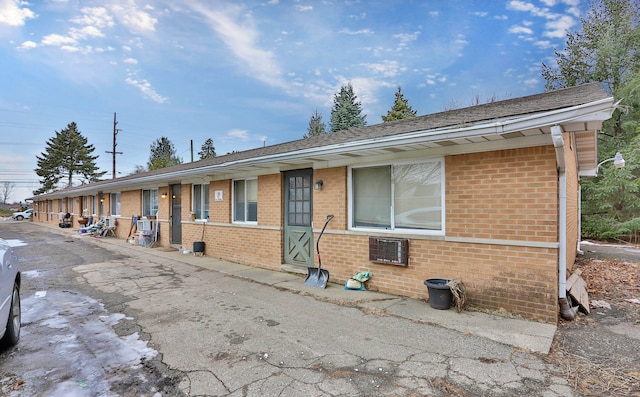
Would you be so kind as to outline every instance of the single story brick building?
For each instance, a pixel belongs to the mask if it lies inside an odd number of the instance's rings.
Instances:
[[[468,302],[481,307],[501,309],[544,322],[557,323],[559,299],[564,296],[566,278],[574,263],[579,239],[579,177],[593,175],[597,169],[597,136],[603,121],[610,118],[616,104],[598,84],[588,84],[561,90],[386,123],[269,146],[86,185],[77,186],[34,197],[35,222],[58,224],[58,213],[71,213],[74,227],[81,216],[110,217],[117,220],[116,238],[127,239],[134,216],[158,218],[158,245],[191,248],[196,241],[204,241],[206,256],[277,270],[302,269],[317,265],[314,243],[329,214],[335,215],[323,234],[321,246],[323,265],[331,274],[330,280],[342,283],[359,270],[371,272],[368,288],[413,297],[427,297],[424,281],[429,278],[459,279],[466,285]]]

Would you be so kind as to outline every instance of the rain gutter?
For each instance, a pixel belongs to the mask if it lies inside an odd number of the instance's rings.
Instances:
[[[228,172],[228,169],[238,166],[242,167],[272,163],[280,161],[303,160],[309,157],[317,158],[324,155],[338,155],[344,153],[351,153],[355,151],[382,148],[392,146],[470,138],[468,137],[499,135],[520,131],[545,128],[549,126],[575,122],[583,122],[608,119],[611,113],[613,98],[608,97],[603,99],[576,106],[519,117],[509,118],[478,124],[439,128],[366,139],[323,146],[227,162],[219,164],[163,173],[120,181],[116,180],[100,184],[100,189],[110,189],[130,185],[138,185],[153,182],[184,178],[193,176],[218,172]],[[73,192],[94,191],[97,186],[88,184],[86,188],[74,189]],[[46,197],[55,197],[65,193],[61,191],[42,195]]]

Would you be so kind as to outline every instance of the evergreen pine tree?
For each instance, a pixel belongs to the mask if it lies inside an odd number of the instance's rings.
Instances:
[[[182,164],[182,160],[177,156],[173,143],[166,137],[162,137],[156,140],[150,147],[151,151],[147,167],[149,171],[167,167],[178,164]]]
[[[212,138],[208,138],[201,147],[201,151],[197,153],[199,155],[201,160],[204,159],[216,157],[215,147],[214,146]]]
[[[395,94],[395,99],[394,104],[390,110],[388,111],[386,116],[381,116],[383,121],[383,122],[387,122],[409,118],[415,117],[417,112],[417,111],[412,109],[408,104],[408,100],[406,100],[401,92],[401,88],[402,87],[398,86],[398,90]]]
[[[592,82],[602,82],[617,100],[622,100],[622,105],[628,112],[622,112],[620,108],[614,111],[612,118],[604,122],[599,137],[598,147],[599,161],[611,158],[620,150],[627,163],[624,169],[617,169],[609,162],[602,165],[597,178],[581,180],[582,192],[582,231],[585,237],[596,238],[617,238],[640,233],[640,218],[635,217],[640,209],[640,187],[636,182],[640,177],[640,167],[634,166],[640,162],[640,150],[635,149],[640,143],[639,113],[640,99],[637,93],[640,85],[640,12],[636,0],[594,0],[586,17],[581,18],[581,28],[577,31],[567,33],[565,50],[555,52],[557,68],[543,63],[542,74],[546,81],[546,89],[557,89]]]
[[[365,126],[366,124],[366,115],[362,115],[362,110],[361,103],[357,100],[357,96],[354,94],[352,85],[350,83],[346,86],[342,86],[340,92],[334,95],[334,104],[331,113],[331,119],[330,132],[334,132],[351,129],[351,128]]]
[[[73,186],[73,177],[82,177],[81,183],[89,183],[99,181],[106,171],[99,172],[95,161],[99,156],[91,156],[95,149],[93,145],[89,145],[87,139],[78,131],[76,123],[72,121],[65,129],[56,132],[56,136],[48,140],[46,144],[46,150],[37,157],[37,163],[36,174],[41,177],[41,187],[33,192],[35,195],[49,192],[60,187],[58,183],[66,177],[66,187]]]
[[[322,116],[316,109],[314,114],[311,115],[307,132],[304,136],[304,138],[309,138],[315,136],[321,135],[327,133],[325,124],[322,120]]]

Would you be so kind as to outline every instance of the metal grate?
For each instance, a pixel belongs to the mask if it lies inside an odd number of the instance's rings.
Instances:
[[[409,240],[407,239],[373,237],[369,237],[369,261],[402,266],[408,266],[409,250]]]

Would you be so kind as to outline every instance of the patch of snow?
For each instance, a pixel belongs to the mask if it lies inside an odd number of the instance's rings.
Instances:
[[[636,298],[631,298],[633,299],[625,299],[625,301],[632,303],[640,304],[640,299]]]
[[[38,278],[42,275],[41,274],[38,270],[33,270],[29,271],[25,271],[21,272],[23,276],[27,277],[28,278]]]
[[[609,303],[603,300],[594,300],[590,302],[592,308],[602,308],[611,309],[611,307]]]
[[[112,327],[127,316],[119,313],[111,314],[106,311],[103,304],[85,295],[70,291],[58,291],[50,290],[40,298],[33,295],[23,299],[23,337],[31,343],[30,349],[38,350],[47,347],[58,368],[48,375],[50,384],[56,385],[51,389],[43,391],[43,395],[58,396],[81,396],[110,395],[110,385],[118,382],[118,378],[127,375],[122,371],[113,371],[119,368],[129,368],[137,370],[142,366],[143,361],[152,359],[158,354],[155,350],[147,346],[147,342],[140,339],[138,333],[120,337]],[[54,380],[57,375],[61,377]],[[70,376],[62,374],[74,374]]]
[[[16,247],[25,246],[27,245],[24,241],[15,239],[8,239],[10,240],[5,240],[10,247]]]

